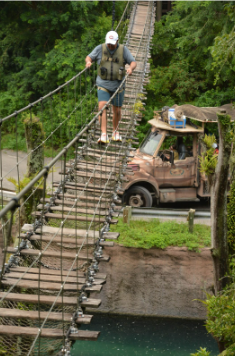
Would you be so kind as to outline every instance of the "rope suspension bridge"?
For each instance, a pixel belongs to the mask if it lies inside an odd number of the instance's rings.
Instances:
[[[130,49],[137,63],[137,68],[130,77],[126,75],[122,82],[126,87],[122,116],[118,129],[123,138],[121,142],[112,141],[104,146],[96,143],[101,133],[99,119],[103,109],[107,111],[107,132],[112,133],[112,118],[111,98],[104,108],[98,112],[95,97],[95,82],[96,68],[85,69],[64,84],[33,103],[1,120],[0,135],[1,141],[3,126],[15,123],[14,129],[17,148],[18,124],[20,119],[27,117],[32,124],[36,116],[43,123],[44,117],[49,117],[51,127],[46,129],[47,137],[42,136],[36,147],[27,155],[33,162],[46,143],[53,147],[58,137],[63,139],[64,131],[71,137],[70,128],[78,132],[64,148],[45,166],[32,179],[25,187],[20,180],[20,166],[22,162],[17,150],[16,157],[17,185],[20,192],[4,206],[3,197],[4,183],[7,175],[2,174],[2,152],[0,156],[1,192],[2,209],[0,213],[1,221],[1,236],[4,242],[3,264],[1,269],[0,310],[0,354],[12,355],[70,355],[71,345],[76,340],[97,340],[99,332],[78,329],[80,325],[90,323],[92,315],[86,314],[86,308],[98,308],[102,300],[91,297],[93,292],[99,292],[105,283],[106,275],[99,272],[99,263],[107,263],[110,257],[105,254],[105,246],[112,246],[119,234],[110,231],[110,225],[117,223],[121,208],[121,200],[119,196],[126,173],[133,173],[127,164],[131,157],[132,143],[138,143],[135,137],[136,127],[142,116],[141,111],[137,109],[145,98],[144,86],[148,80],[149,66],[148,61],[155,16],[154,2],[139,2],[128,3],[116,29],[123,32],[125,37],[122,42]],[[23,221],[23,214],[30,203],[33,208],[28,221]],[[54,180],[54,166],[60,164],[60,180]],[[12,248],[12,239],[13,229],[17,239],[17,246]],[[54,128],[53,123],[56,116],[61,120],[58,126]],[[65,98],[67,103],[65,108],[63,103]],[[32,131],[30,136],[35,137]]]

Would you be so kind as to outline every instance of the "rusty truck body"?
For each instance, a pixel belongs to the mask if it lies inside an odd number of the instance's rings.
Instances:
[[[213,122],[217,121],[217,117],[216,113],[219,109],[223,108],[234,115],[234,110],[226,105],[219,108],[197,108],[190,105],[176,106],[176,116],[181,116],[183,112],[188,118],[185,127],[179,127],[173,126],[165,119],[157,113],[153,119],[149,121],[151,128],[145,139],[138,150],[134,153],[134,158],[129,162],[128,167],[132,168],[132,174],[127,176],[128,182],[123,183],[122,187],[124,191],[122,198],[124,203],[133,207],[150,207],[159,203],[190,201],[196,201],[200,198],[208,198],[210,194],[207,178],[204,173],[200,173],[199,160],[201,148],[199,139],[199,135],[204,135],[204,126],[205,122]],[[195,125],[195,121],[191,122],[190,118],[201,122],[201,126]],[[174,143],[173,147],[166,147],[166,141]],[[191,144],[190,147],[185,147],[184,142],[188,140]]]

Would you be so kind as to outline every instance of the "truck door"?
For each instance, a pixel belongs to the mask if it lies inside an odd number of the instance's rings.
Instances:
[[[159,188],[170,187],[174,188],[175,187],[191,187],[195,186],[196,164],[196,158],[192,156],[190,157],[188,152],[186,152],[183,155],[182,152],[177,152],[176,159],[172,165],[170,162],[170,154],[171,150],[167,149],[168,150],[162,150],[160,149],[155,158],[154,163],[154,175],[159,185]]]

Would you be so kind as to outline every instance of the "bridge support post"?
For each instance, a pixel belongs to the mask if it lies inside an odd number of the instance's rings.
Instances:
[[[126,206],[123,210],[123,223],[131,224],[130,223],[130,222],[132,214],[132,207],[130,206]]]
[[[195,211],[194,209],[190,209],[188,215],[188,220],[187,218],[189,225],[189,233],[193,233],[194,225],[194,219]]]

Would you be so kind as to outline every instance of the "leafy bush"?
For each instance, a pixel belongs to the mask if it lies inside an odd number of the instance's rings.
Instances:
[[[204,303],[206,304],[207,308],[207,314],[206,327],[207,331],[211,333],[214,337],[218,341],[225,344],[226,350],[219,355],[224,356],[234,356],[235,352],[235,326],[234,322],[235,318],[235,304],[234,291],[235,283],[233,282],[223,291],[217,296],[213,296],[207,295],[207,299]],[[233,278],[234,281],[234,275]]]
[[[205,135],[203,141],[205,144],[207,149],[205,152],[204,151],[200,157],[199,155],[200,167],[200,171],[208,176],[209,179],[211,175],[214,174],[217,163],[218,158],[218,154],[215,154],[214,151],[215,150],[212,146],[216,141],[216,139],[214,135]]]
[[[200,347],[200,351],[199,349],[196,353],[191,353],[190,356],[210,356],[210,352],[207,351],[206,348],[204,348]]]

